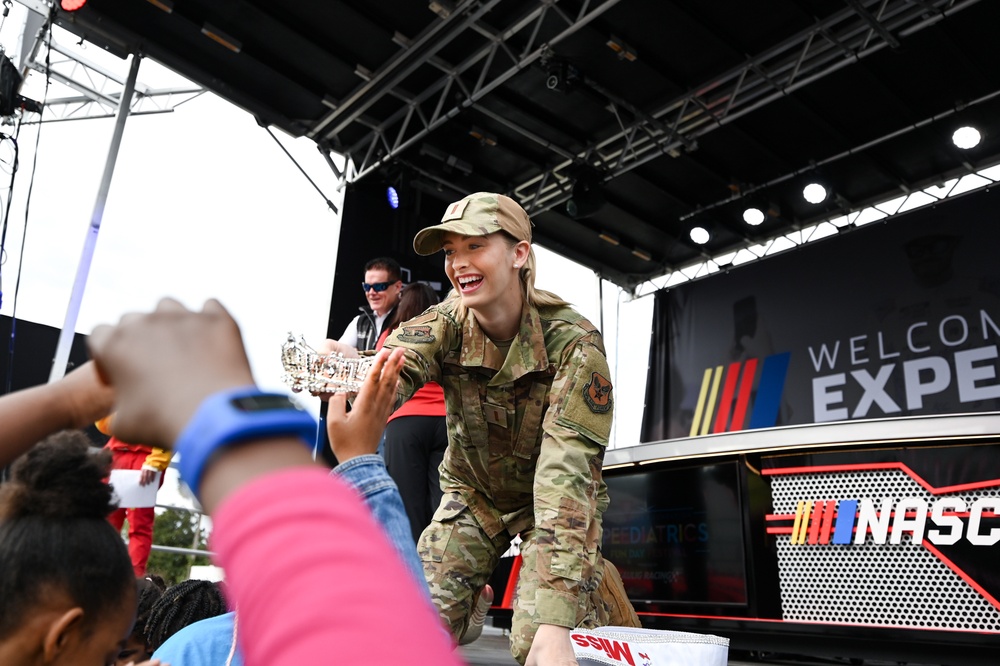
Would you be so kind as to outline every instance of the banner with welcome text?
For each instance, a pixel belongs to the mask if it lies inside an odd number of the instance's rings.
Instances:
[[[902,215],[886,223],[874,223],[766,260],[657,293],[653,342],[642,440],[649,441],[773,426],[872,418],[1000,410],[1000,196],[987,190]]]

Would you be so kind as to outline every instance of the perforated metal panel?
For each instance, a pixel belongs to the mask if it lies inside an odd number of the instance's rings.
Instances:
[[[789,535],[779,535],[777,541],[781,598],[784,619],[793,620],[915,628],[1000,632],[1000,611],[926,548],[906,534],[899,545],[875,544],[869,535],[864,545],[791,545]],[[773,476],[771,482],[774,511],[779,514],[793,514],[799,501],[871,498],[878,507],[883,499],[922,498],[930,503],[936,498],[900,469],[856,472]],[[997,487],[956,494],[970,504],[979,498],[1000,496]]]

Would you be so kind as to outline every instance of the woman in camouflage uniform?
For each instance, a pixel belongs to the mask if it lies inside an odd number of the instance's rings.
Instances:
[[[554,294],[534,289],[535,258],[531,245],[531,223],[525,211],[508,196],[477,192],[449,206],[440,224],[419,231],[413,248],[423,256],[444,251],[445,269],[454,290],[448,299],[392,332],[384,346],[407,348],[406,363],[399,383],[402,401],[429,380],[442,384],[446,397],[449,446],[440,470],[444,498],[418,546],[433,598],[457,641],[467,629],[472,607],[513,536],[520,534],[523,563],[514,604],[511,652],[521,664],[575,664],[569,636],[571,628],[607,625],[611,609],[598,592],[605,566],[600,552],[602,515],[608,503],[601,465],[612,422],[612,388],[601,335],[593,325]]]

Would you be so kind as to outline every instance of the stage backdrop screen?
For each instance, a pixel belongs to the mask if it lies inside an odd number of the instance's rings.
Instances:
[[[1000,245],[1000,197],[986,190],[909,213],[884,224],[873,223],[798,249],[657,293],[654,317],[654,334],[643,438],[644,442],[763,427],[891,417],[1000,410],[1000,272],[996,253]]]
[[[606,477],[611,504],[604,516],[603,554],[619,568],[629,598],[636,602],[735,604],[745,605],[747,601],[744,548],[736,462],[729,462],[692,468],[659,470]]]

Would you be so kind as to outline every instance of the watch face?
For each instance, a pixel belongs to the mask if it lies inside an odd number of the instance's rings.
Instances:
[[[231,404],[237,409],[247,412],[294,409],[299,409],[287,396],[277,395],[262,394],[231,399]]]

